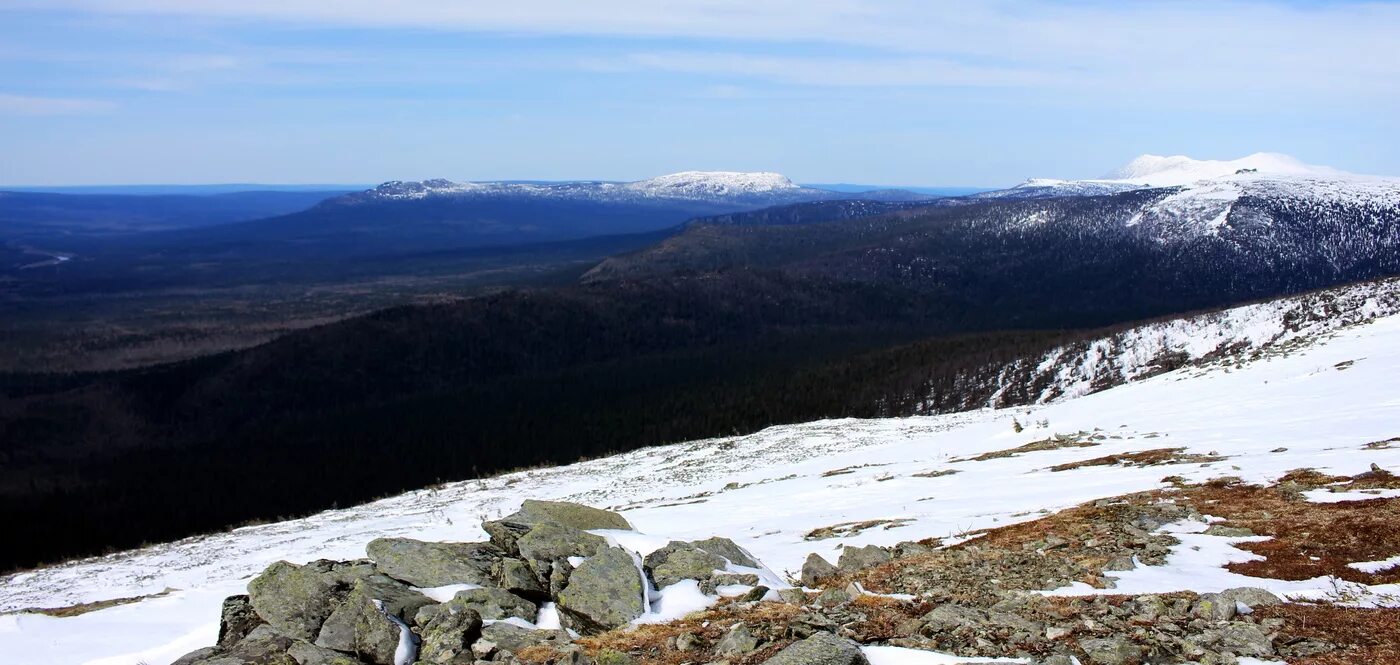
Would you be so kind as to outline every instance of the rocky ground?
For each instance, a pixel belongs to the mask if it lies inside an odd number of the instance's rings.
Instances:
[[[1207,530],[1223,536],[1272,535],[1272,539],[1247,543],[1265,558],[1237,565],[1248,574],[1300,580],[1325,573],[1363,584],[1392,581],[1396,570],[1363,571],[1344,562],[1384,558],[1400,547],[1400,497],[1329,503],[1308,501],[1308,492],[1364,492],[1400,488],[1400,479],[1378,469],[1351,478],[1300,470],[1265,488],[1226,479],[1101,500],[1010,526],[966,535],[950,546],[933,539],[884,547],[845,547],[834,564],[813,553],[791,585],[780,582],[747,552],[726,538],[670,543],[643,555],[612,535],[632,529],[620,514],[571,503],[528,501],[514,514],[484,524],[488,543],[434,543],[401,538],[372,540],[365,560],[273,564],[248,584],[248,593],[225,600],[218,643],[181,657],[178,665],[463,665],[472,663],[865,664],[869,647],[894,647],[969,657],[1006,657],[1047,664],[1238,663],[1241,658],[1321,664],[1400,662],[1400,610],[1371,607],[1342,596],[1323,603],[1294,604],[1260,588],[1242,587],[1216,593],[1112,594],[1116,572],[1163,564],[1177,540],[1160,529],[1181,521],[1212,522]],[[656,616],[676,588],[704,601],[690,611]],[[1095,592],[1084,595],[1046,594],[1073,586]]]

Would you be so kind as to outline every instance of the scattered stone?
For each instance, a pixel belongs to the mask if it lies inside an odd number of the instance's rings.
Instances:
[[[804,586],[813,587],[818,586],[821,580],[830,577],[839,573],[838,568],[827,561],[815,552],[808,556],[803,565],[801,573],[801,581]]]
[[[630,553],[619,547],[606,547],[594,556],[587,559],[571,574],[568,585],[559,596],[558,605],[565,625],[581,633],[596,634],[625,624],[644,613],[642,578]]]
[[[1082,640],[1079,644],[1080,648],[1084,651],[1090,663],[1097,665],[1138,665],[1142,658],[1142,649],[1123,637],[1114,636],[1105,638]]]
[[[1222,591],[1219,595],[1222,600],[1235,602],[1253,608],[1283,604],[1283,600],[1274,594],[1264,589],[1253,587],[1239,587]]]
[[[744,624],[740,623],[732,627],[729,631],[716,645],[714,652],[719,656],[740,656],[753,651],[758,648],[758,641]]]
[[[778,589],[777,593],[781,601],[789,604],[800,605],[805,605],[808,599],[806,592],[800,588],[793,587],[791,588]]]
[[[500,549],[489,543],[436,543],[403,538],[378,538],[367,545],[367,553],[383,574],[418,587],[436,587],[458,584],[492,585],[491,571],[503,554]]]
[[[852,599],[851,595],[845,590],[836,588],[830,588],[819,593],[814,601],[815,604],[821,607],[832,607],[850,602]]]
[[[744,594],[738,597],[738,602],[759,602],[767,595],[770,590],[768,587],[760,585],[753,588]]]
[[[840,555],[837,566],[841,572],[854,572],[890,561],[893,557],[888,550],[874,545],[862,547],[845,547]]]
[[[1203,532],[1205,535],[1234,538],[1239,537],[1250,537],[1256,535],[1253,531],[1247,528],[1239,527],[1232,527],[1216,524],[1210,526]]]
[[[1215,622],[1228,621],[1236,615],[1237,609],[1235,600],[1223,598],[1221,594],[1210,593],[1200,595],[1192,609],[1194,615],[1206,620]]]
[[[768,665],[868,665],[868,661],[856,643],[828,633],[817,633],[784,649],[767,661]]]
[[[700,638],[693,633],[689,632],[683,632],[676,637],[675,644],[676,650],[684,653],[692,651],[699,647],[702,643]]]

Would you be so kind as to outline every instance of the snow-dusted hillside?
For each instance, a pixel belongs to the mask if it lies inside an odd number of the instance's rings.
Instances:
[[[1130,182],[1153,187],[1177,186],[1186,185],[1202,180],[1218,178],[1243,173],[1257,173],[1267,176],[1345,177],[1351,175],[1329,167],[1308,165],[1293,157],[1282,154],[1261,152],[1233,160],[1199,160],[1180,155],[1174,156],[1142,155],[1105,175],[1101,180]]]
[[[534,197],[591,201],[619,202],[660,200],[732,202],[776,204],[818,200],[889,197],[891,192],[880,191],[851,194],[799,186],[781,174],[768,172],[687,171],[631,182],[586,181],[551,183],[471,182],[460,183],[444,179],[436,179],[419,182],[390,181],[365,192],[342,197],[341,203],[376,201],[414,200],[436,197]],[[908,192],[899,192],[903,198],[911,198]]]
[[[1139,211],[1125,222],[1128,226],[1142,225],[1158,229],[1164,238],[1213,234],[1228,224],[1237,205],[1243,199],[1279,201],[1297,209],[1351,206],[1380,211],[1400,207],[1400,178],[1357,175],[1326,167],[1308,165],[1290,156],[1273,153],[1258,153],[1234,160],[1196,160],[1182,156],[1142,155],[1099,179],[1081,180],[1031,179],[1013,188],[974,195],[969,199],[1032,199],[1104,195],[1146,189],[1162,189],[1162,198]]]
[[[1014,523],[1094,499],[1163,486],[1165,475],[1195,481],[1229,475],[1264,483],[1303,466],[1340,474],[1358,474],[1373,464],[1400,471],[1400,447],[1374,444],[1400,435],[1400,315],[1395,315],[1397,284],[1386,282],[1128,331],[1058,356],[1047,403],[1028,407],[892,420],[839,420],[770,428],[755,435],[671,445],[560,467],[445,485],[303,519],[251,527],[9,576],[0,583],[0,608],[50,607],[167,592],[149,599],[62,619],[19,612],[0,616],[0,661],[9,663],[159,665],[215,639],[221,601],[272,561],[362,557],[366,542],[384,535],[431,540],[484,540],[478,523],[514,511],[523,498],[565,499],[619,510],[651,539],[635,539],[634,547],[658,546],[667,540],[729,535],[776,571],[796,571],[809,551],[831,556],[841,545],[886,545],[929,537],[959,538],[977,529]],[[1334,579],[1324,578],[1291,582],[1243,577],[1220,566],[1256,556],[1231,546],[1248,540],[1208,536],[1174,525],[1180,541],[1162,565],[1119,573],[1118,588],[1130,593],[1259,585],[1299,599],[1335,592]],[[1104,465],[1052,470],[1055,465],[1166,446],[1224,459],[1147,467]],[[1210,360],[1073,399],[1101,375],[1139,377],[1170,352]],[[1064,447],[1023,454],[985,456],[1060,434],[1089,439],[1093,448]],[[813,529],[867,522],[882,528],[850,528],[824,540],[806,539]],[[1373,593],[1396,593],[1398,588],[1375,587]]]

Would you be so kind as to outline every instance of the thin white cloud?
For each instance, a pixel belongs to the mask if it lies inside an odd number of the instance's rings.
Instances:
[[[1049,0],[889,0],[865,2],[857,0],[594,0],[514,0],[510,3],[457,0],[201,0],[0,0],[0,8],[61,8],[97,14],[161,15],[334,26],[429,29],[447,31],[737,40],[732,54],[678,53],[645,54],[612,66],[757,77],[801,85],[1070,85],[1128,92],[1150,91],[1155,86],[1176,94],[1238,90],[1351,92],[1372,98],[1400,96],[1400,4],[1368,2],[1297,3],[1238,0],[1151,2],[1053,2]],[[737,46],[833,44],[865,52],[826,56],[755,55]]]
[[[107,101],[91,99],[42,97],[0,93],[0,114],[34,116],[71,115],[105,112],[114,108],[113,104]]]

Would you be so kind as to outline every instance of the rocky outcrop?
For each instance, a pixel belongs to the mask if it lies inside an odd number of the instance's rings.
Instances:
[[[399,625],[390,618],[382,603],[375,598],[373,588],[370,584],[362,580],[356,582],[351,592],[324,623],[314,644],[321,647],[354,654],[361,660],[376,665],[395,665],[395,654],[399,647],[401,636]]]
[[[301,566],[285,562],[274,563],[248,584],[249,602],[256,613],[264,622],[292,637],[308,640],[315,640],[323,623],[343,597],[345,591],[332,575],[332,562],[318,561]]]
[[[818,633],[784,649],[766,662],[772,665],[870,665],[868,661],[856,643],[828,633]]]
[[[369,542],[367,554],[385,575],[418,587],[435,587],[459,584],[491,585],[491,571],[504,554],[496,547],[487,543],[435,543],[402,538],[382,538]]]
[[[466,659],[471,659],[471,645],[480,637],[483,624],[480,615],[469,609],[449,606],[446,610],[438,613],[429,621],[421,626],[421,638],[422,644],[418,655],[419,661],[431,665],[446,665]]]
[[[506,590],[494,588],[481,588],[459,591],[449,603],[443,605],[444,609],[450,611],[470,610],[486,620],[499,620],[517,617],[533,623],[538,617],[538,608],[536,604]]]
[[[818,586],[823,579],[836,575],[840,572],[837,567],[833,565],[816,553],[811,553],[806,559],[801,570],[801,581],[804,586],[811,587]]]
[[[625,624],[646,612],[642,575],[631,553],[619,547],[607,547],[583,562],[571,575],[567,586],[559,596],[558,606],[566,626],[585,634],[599,633]]]

